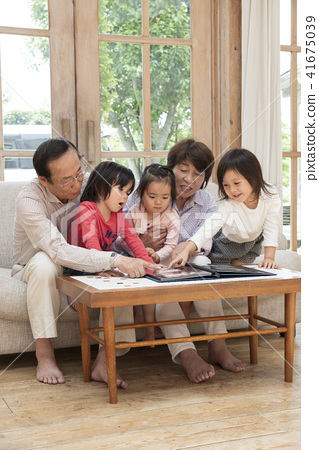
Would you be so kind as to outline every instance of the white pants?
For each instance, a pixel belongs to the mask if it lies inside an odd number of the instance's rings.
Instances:
[[[156,304],[156,320],[161,321],[185,319],[185,317],[179,303]],[[222,304],[220,299],[216,300],[206,300],[193,302],[195,309],[200,317],[207,317],[222,316],[223,314]],[[190,333],[186,324],[181,324],[177,325],[170,325],[162,326],[161,328],[165,338],[189,337]],[[180,363],[180,359],[179,355],[181,351],[188,349],[196,349],[193,342],[181,342],[183,343],[169,344],[168,345],[169,350],[175,363]],[[226,325],[224,320],[219,321],[205,322],[203,323],[205,334],[218,334],[227,333]]]
[[[12,275],[14,278],[27,283],[27,304],[28,312],[32,333],[34,339],[45,338],[53,338],[57,337],[57,322],[60,306],[60,301],[59,292],[56,287],[56,277],[62,275],[63,271],[63,267],[55,264],[45,252],[39,252],[30,259],[26,266],[14,265],[12,269]],[[114,308],[114,317],[116,325],[126,324],[134,322],[133,315],[133,307],[129,307]],[[135,342],[135,330],[123,330],[115,332],[115,338],[116,342]],[[125,354],[129,349],[120,349],[117,354]],[[101,323],[101,313],[100,315],[100,325]]]

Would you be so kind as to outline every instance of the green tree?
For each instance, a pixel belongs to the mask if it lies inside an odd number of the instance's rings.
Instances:
[[[46,110],[32,111],[12,110],[4,115],[3,123],[7,125],[21,125],[25,124],[30,125],[50,125],[51,119],[50,112]]]
[[[100,42],[100,95],[102,128],[107,125],[117,129],[118,138],[112,140],[112,150],[138,151],[143,149],[143,82],[142,45],[136,44],[110,43]],[[151,81],[151,142],[153,150],[166,150],[183,137],[189,136],[191,132],[190,85],[190,47],[157,45],[151,46],[150,53]],[[130,35],[141,35],[142,26],[141,17],[141,0],[99,0],[99,32],[103,34]],[[153,36],[182,38],[189,34],[189,1],[176,0],[169,5],[159,1],[150,2],[150,29]],[[28,43],[32,62],[37,66],[39,53],[46,62],[49,57],[48,44],[34,39]],[[42,0],[31,0],[33,19],[43,27],[47,16]],[[142,163],[137,154],[137,159],[123,160],[133,171],[136,176],[141,175]]]

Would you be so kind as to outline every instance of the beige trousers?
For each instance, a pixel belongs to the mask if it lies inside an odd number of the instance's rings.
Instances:
[[[192,302],[199,317],[204,317],[223,316],[223,312],[221,300],[206,300]],[[156,305],[156,320],[160,321],[164,321],[176,319],[184,319],[185,317],[179,303],[165,303]],[[186,324],[181,324],[177,325],[167,325],[161,327],[162,331],[166,338],[189,337],[190,333]],[[183,350],[190,349],[197,350],[192,342],[181,342],[183,343],[172,344],[168,344],[169,350],[175,363],[180,363],[180,359],[179,355]],[[227,333],[225,321],[205,322],[203,323],[205,334],[218,334]]]
[[[56,287],[56,277],[62,275],[63,271],[63,267],[56,264],[43,252],[39,252],[24,266],[14,265],[11,273],[14,278],[27,283],[27,307],[32,333],[34,339],[45,338],[53,338],[57,337],[57,322],[59,314],[60,304],[59,292]],[[120,325],[134,322],[133,313],[133,307],[129,307],[114,308],[114,319],[116,325]],[[115,332],[115,338],[116,342],[135,342],[135,330],[123,330]],[[128,353],[129,349],[122,349],[117,351],[117,355]],[[100,325],[102,322],[101,313],[100,315]]]

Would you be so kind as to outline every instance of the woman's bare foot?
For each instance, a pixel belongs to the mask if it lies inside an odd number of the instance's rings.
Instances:
[[[190,380],[195,383],[199,383],[213,377],[215,373],[214,367],[210,364],[206,363],[197,353],[194,349],[186,349],[179,354],[182,366],[183,366]]]
[[[93,381],[103,382],[108,383],[107,368],[106,364],[105,349],[104,347],[100,347],[98,354],[92,366],[91,373],[91,377]],[[125,389],[128,385],[127,383],[120,378],[118,374],[116,374],[117,378],[117,386],[122,388]]]
[[[223,369],[228,370],[234,372],[239,372],[244,370],[246,366],[246,363],[238,359],[231,354],[228,349],[226,343],[224,339],[216,339],[218,340],[213,340],[209,342],[209,348],[208,346],[209,354],[209,362],[213,364],[219,364]]]
[[[36,339],[36,357],[38,362],[36,374],[37,381],[47,384],[61,384],[65,383],[65,379],[62,373],[58,367],[56,361],[53,348],[50,339]]]
[[[78,301],[71,298],[72,297],[67,296],[67,299],[69,304],[72,308],[78,312],[79,310]]]

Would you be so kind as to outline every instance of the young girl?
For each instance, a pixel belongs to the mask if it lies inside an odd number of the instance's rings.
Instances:
[[[161,263],[170,256],[173,249],[177,244],[179,235],[179,218],[177,212],[170,206],[174,203],[176,196],[176,191],[174,174],[172,170],[159,164],[152,164],[143,171],[137,191],[140,199],[139,203],[135,205],[127,212],[126,216],[138,235],[151,233],[151,237],[155,240],[161,234],[166,233],[165,241],[161,249],[156,252],[151,248],[146,248],[150,257],[157,263]],[[127,251],[127,247],[120,240],[117,244],[121,245],[123,249]]]
[[[135,232],[132,226],[126,219],[122,209],[126,202],[130,193],[133,191],[135,182],[133,174],[131,170],[114,162],[107,161],[99,164],[90,175],[87,185],[81,197],[81,203],[70,229],[68,239],[68,243],[74,245],[91,249],[96,249],[102,251],[112,251],[114,242],[120,235],[128,246],[133,256],[140,258],[153,264],[153,261],[146,250],[142,242]],[[150,304],[150,309],[146,306],[146,321],[150,322],[154,322],[154,307]],[[149,332],[147,339],[154,339],[154,329],[148,328]]]
[[[137,190],[140,200],[140,202],[135,205],[127,212],[126,217],[132,225],[138,235],[150,234],[155,241],[163,232],[166,234],[165,241],[161,249],[156,252],[153,248],[147,247],[148,255],[153,259],[155,263],[161,263],[170,256],[173,249],[178,244],[179,232],[179,217],[177,213],[171,206],[174,202],[176,197],[175,177],[172,170],[159,164],[154,163],[144,169]],[[134,306],[135,322],[143,322],[143,315],[147,322],[148,313],[145,307]],[[125,244],[120,239],[115,247],[130,253]],[[152,315],[155,312],[155,306]]]
[[[213,237],[213,245],[208,256],[212,263],[231,264],[235,265],[252,263],[262,250],[262,241],[264,245],[264,259],[259,263],[259,267],[272,268],[277,268],[278,264],[274,261],[276,248],[278,244],[278,235],[279,231],[281,202],[276,189],[264,181],[259,161],[253,153],[244,149],[233,149],[226,153],[220,161],[217,171],[220,199],[218,211],[212,214],[194,236],[189,239],[187,245],[171,263],[169,267],[185,265],[190,256],[195,250],[199,250],[206,241]]]

